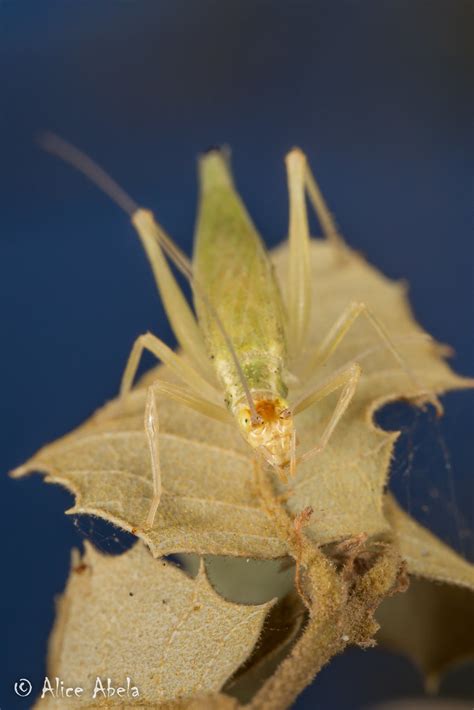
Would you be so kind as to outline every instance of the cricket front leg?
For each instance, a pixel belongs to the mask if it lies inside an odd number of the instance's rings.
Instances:
[[[311,406],[317,402],[325,398],[338,389],[342,387],[342,390],[333,413],[316,446],[312,448],[297,459],[297,463],[301,463],[308,460],[323,450],[326,446],[339,422],[349,405],[354,395],[361,373],[361,368],[357,363],[353,363],[340,371],[320,385],[316,389],[295,405],[293,412],[295,415]]]
[[[152,528],[157,510],[161,499],[162,489],[162,482],[160,458],[158,400],[160,398],[167,398],[180,403],[208,417],[224,423],[231,423],[232,419],[226,409],[199,397],[188,391],[174,384],[163,381],[157,381],[147,389],[147,393],[144,418],[144,425],[149,449],[152,474],[153,490],[152,500],[145,524],[146,529]]]
[[[435,408],[439,417],[443,414],[443,407],[437,396],[427,390],[396,347],[383,324],[379,321],[365,302],[352,302],[344,311],[321,343],[310,358],[308,365],[305,369],[307,375],[326,363],[360,315],[364,315],[375,331],[379,339],[411,381],[420,389],[420,395],[424,395]]]
[[[154,387],[150,387],[147,394],[144,419],[145,429],[150,455],[152,473],[153,489],[153,495],[148,514],[145,523],[145,528],[150,530],[153,526],[155,517],[161,498],[162,490],[162,482],[160,461],[159,440],[159,427],[158,408],[156,398],[156,391]]]
[[[138,337],[133,346],[126,365],[122,379],[120,391],[122,397],[131,389],[143,352],[146,350],[150,352],[159,360],[167,366],[185,383],[196,393],[212,400],[216,398],[216,390],[191,366],[184,359],[178,355],[161,340],[149,332]]]

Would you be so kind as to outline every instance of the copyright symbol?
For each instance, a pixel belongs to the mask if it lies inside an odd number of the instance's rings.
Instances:
[[[31,694],[32,689],[32,685],[29,680],[24,678],[20,678],[19,681],[15,682],[14,686],[14,690],[17,695],[21,697],[26,697]]]

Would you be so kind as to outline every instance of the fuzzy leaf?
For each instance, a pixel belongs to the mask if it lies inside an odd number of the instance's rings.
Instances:
[[[306,620],[306,610],[299,596],[294,592],[282,599],[273,607],[268,616],[263,633],[253,653],[237,673],[224,688],[225,692],[237,698],[243,703],[249,702],[257,691],[272,674],[280,663],[288,654],[303,630]]]
[[[76,506],[68,512],[96,514],[136,534],[149,545],[156,557],[177,551],[270,558],[283,556],[289,552],[287,542],[261,507],[254,480],[251,452],[234,426],[223,425],[165,399],[160,404],[160,421],[163,494],[152,531],[142,529],[152,494],[149,454],[143,427],[145,385],[157,377],[173,379],[163,367],[149,372],[138,388],[123,400],[117,400],[102,408],[84,426],[43,449],[13,473],[18,476],[37,470],[47,472],[47,481],[61,483],[76,495]],[[390,530],[383,512],[382,495],[397,434],[381,431],[371,422],[374,411],[389,400],[420,395],[420,390],[380,344],[371,325],[361,316],[322,372],[295,384],[290,391],[292,402],[316,380],[325,377],[345,363],[359,358],[364,371],[355,397],[324,452],[299,467],[297,475],[287,488],[277,484],[282,491],[288,491],[287,509],[294,515],[309,505],[315,511],[305,531],[319,545],[363,533],[379,537]],[[387,279],[350,250],[344,257],[328,243],[312,240],[311,253],[314,287],[311,332],[314,343],[319,343],[348,304],[354,300],[367,302],[383,323],[424,387],[440,393],[448,389],[472,386],[473,381],[456,376],[442,359],[442,348],[423,337],[408,308],[403,287]],[[335,404],[331,397],[299,415],[296,420],[301,452],[314,445]],[[273,255],[279,281],[284,284],[287,250],[283,245]]]
[[[59,603],[58,615],[51,639],[48,676],[61,678],[66,685],[79,685],[85,689],[83,698],[76,704],[91,705],[91,694],[99,675],[105,684],[110,677],[115,685],[125,686],[127,675],[140,692],[140,702],[158,705],[217,692],[251,653],[261,633],[265,617],[274,602],[258,605],[240,605],[229,602],[218,595],[211,586],[202,565],[197,577],[192,579],[174,565],[153,558],[146,546],[139,543],[128,552],[116,557],[104,556],[87,543],[85,556],[74,564],[66,590]],[[103,693],[98,693],[97,704],[104,701]]]
[[[474,594],[474,566],[461,557],[433,534],[418,523],[399,507],[392,495],[386,497],[386,513],[398,540],[402,557],[406,560],[408,573],[414,576],[467,588]]]
[[[386,599],[378,610],[377,618],[382,627],[377,637],[380,643],[411,658],[424,674],[429,689],[436,689],[440,674],[449,667],[468,658],[474,658],[474,566],[467,562],[401,510],[392,497],[387,499],[387,514],[397,535],[402,556],[406,560],[408,572],[412,578],[406,593]]]

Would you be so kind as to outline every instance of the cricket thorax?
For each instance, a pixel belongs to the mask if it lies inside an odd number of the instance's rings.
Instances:
[[[254,349],[250,350],[239,349],[237,353],[244,377],[257,400],[266,401],[275,401],[286,396],[287,389],[282,376],[284,360],[280,352],[273,352],[270,346],[265,354]],[[245,398],[245,392],[241,378],[235,367],[234,363],[226,351],[213,361],[216,372],[223,386],[225,394],[225,402],[234,415]]]
[[[248,404],[245,400],[237,405],[234,412],[242,435],[252,448],[260,449],[265,459],[275,467],[283,467],[290,463],[295,437],[294,420],[287,403],[283,398],[273,396],[269,393],[256,395],[252,392],[256,411],[258,416],[258,421],[253,420]]]

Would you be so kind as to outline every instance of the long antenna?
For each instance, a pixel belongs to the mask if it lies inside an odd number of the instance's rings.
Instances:
[[[40,135],[38,139],[39,145],[46,151],[58,157],[76,169],[91,181],[125,212],[132,218],[141,208],[123,189],[120,185],[93,160],[87,155],[64,139],[50,132],[46,132]],[[191,264],[185,254],[174,243],[159,225],[155,221],[157,239],[160,245],[179,271],[183,274],[205,303],[215,320],[233,360],[247,400],[253,424],[261,422],[261,418],[257,413],[247,380],[241,366],[231,340],[215,308],[209,299],[205,290],[193,275]]]
[[[60,137],[50,132],[40,134],[38,139],[39,145],[46,151],[60,158],[65,162],[68,163],[92,181],[99,189],[105,193],[123,210],[131,217],[139,208],[138,204],[94,161],[90,157],[74,146]]]

